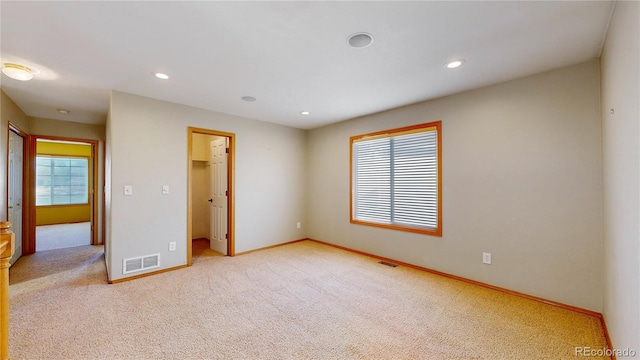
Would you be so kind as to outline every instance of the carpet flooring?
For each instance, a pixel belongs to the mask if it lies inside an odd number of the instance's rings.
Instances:
[[[194,255],[194,263],[191,267],[112,285],[107,284],[102,247],[91,246],[42,252],[21,258],[10,271],[11,318],[10,351],[13,359],[382,359],[574,359],[575,346],[605,347],[603,331],[597,318],[401,266],[394,268],[378,264],[377,260],[310,241],[304,241],[234,257]]]
[[[81,223],[49,225],[36,226],[36,252],[72,247],[91,245],[91,222],[83,222]]]
[[[224,255],[215,251],[210,249],[210,241],[207,239],[193,239],[192,244],[192,262],[197,262],[206,260],[213,257],[220,257]]]

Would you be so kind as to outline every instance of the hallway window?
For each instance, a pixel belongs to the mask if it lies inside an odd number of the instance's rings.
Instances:
[[[36,206],[79,204],[88,204],[88,159],[75,157],[43,156],[36,156]]]

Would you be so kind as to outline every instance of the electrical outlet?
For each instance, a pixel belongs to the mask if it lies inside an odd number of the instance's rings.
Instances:
[[[170,242],[169,245],[169,251],[176,251],[176,244],[177,246],[176,242]]]
[[[127,196],[132,196],[133,194],[133,189],[132,185],[125,185],[124,188],[124,195]]]
[[[296,224],[298,230],[299,229],[301,228],[301,222],[297,222],[297,226]]]
[[[487,253],[483,252],[483,264],[491,264],[492,262],[492,257],[491,253]]]

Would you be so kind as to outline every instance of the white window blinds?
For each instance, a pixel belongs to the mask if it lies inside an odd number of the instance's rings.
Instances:
[[[50,156],[36,156],[36,206],[51,205],[84,204],[88,203],[88,158],[74,158]]]
[[[435,230],[439,228],[439,204],[438,127],[429,127],[423,129],[380,135],[369,138],[365,137],[352,140],[352,218],[360,222],[380,224],[419,229]]]

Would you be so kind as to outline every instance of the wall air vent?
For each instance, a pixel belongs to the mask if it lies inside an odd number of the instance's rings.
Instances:
[[[123,259],[123,274],[126,274],[159,267],[160,265],[160,254],[154,254],[145,256]]]

